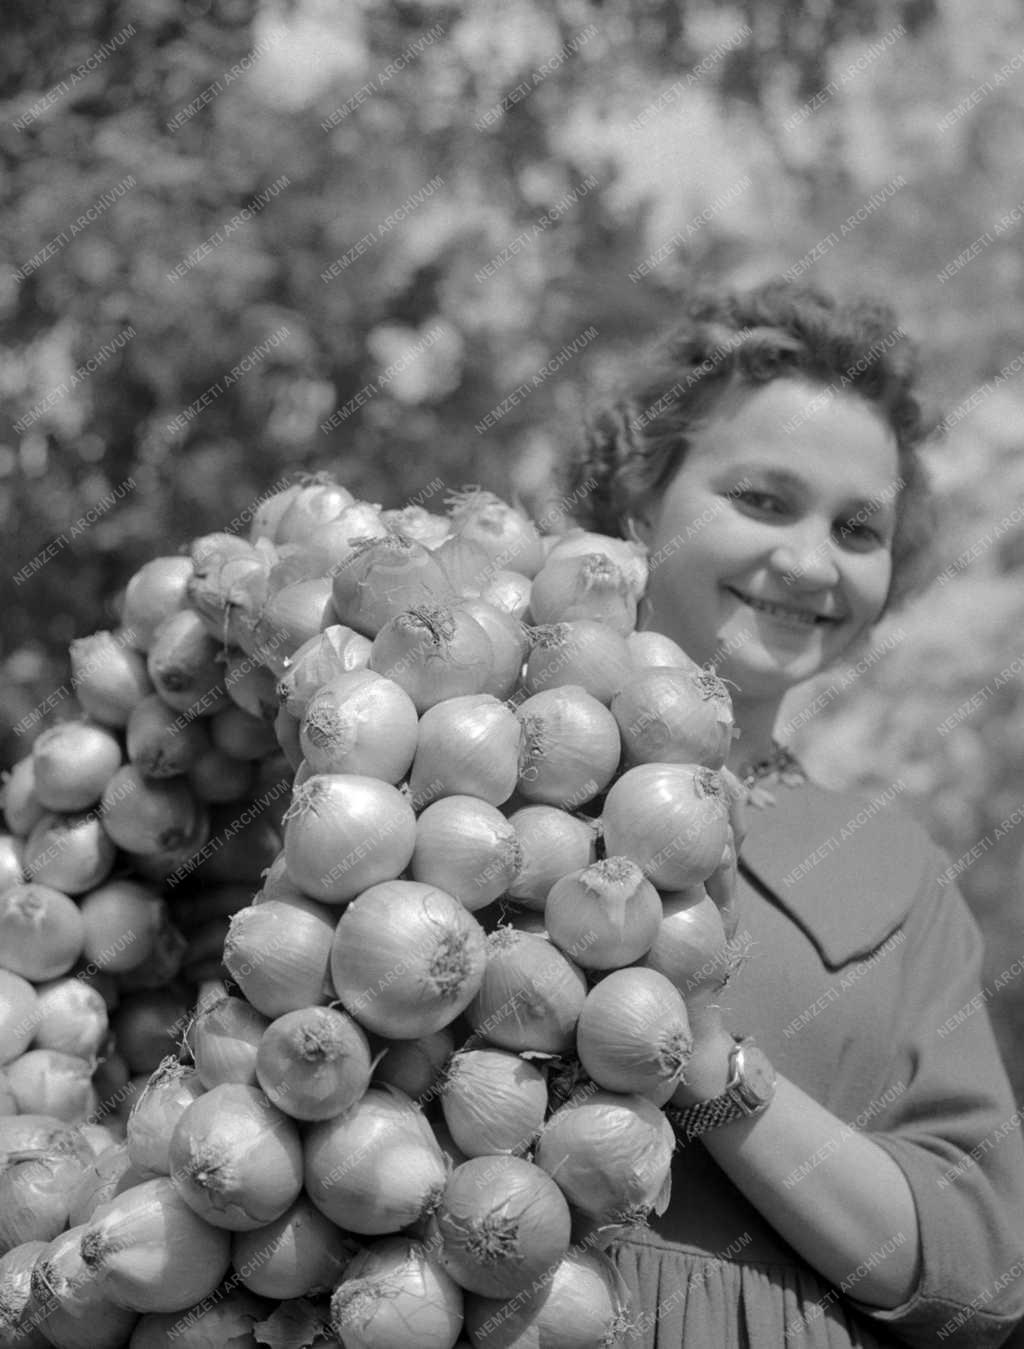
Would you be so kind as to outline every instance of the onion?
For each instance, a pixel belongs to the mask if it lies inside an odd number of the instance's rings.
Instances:
[[[193,574],[193,565],[190,558],[181,556],[162,556],[149,561],[133,574],[125,588],[121,614],[121,627],[130,645],[139,651],[146,652],[151,644],[155,630],[164,619],[187,605],[187,585]]]
[[[435,1096],[443,1079],[443,1071],[455,1047],[455,1037],[450,1027],[444,1027],[428,1035],[411,1040],[385,1041],[381,1053],[375,1061],[373,1084],[393,1086],[421,1104]]]
[[[678,667],[693,673],[701,673],[701,667],[672,639],[662,633],[651,630],[630,632],[626,640],[635,671],[652,667]]]
[[[194,1069],[179,1063],[175,1057],[167,1056],[161,1061],[133,1106],[127,1122],[126,1143],[129,1157],[134,1167],[142,1173],[168,1175],[170,1171],[169,1146],[174,1128],[187,1107],[204,1092],[205,1086]]]
[[[543,1072],[510,1051],[486,1048],[460,1051],[453,1056],[446,1071],[441,1099],[444,1117],[455,1143],[468,1158],[503,1153],[524,1154],[542,1127],[548,1100],[547,1087]]]
[[[579,685],[570,684],[538,693],[526,699],[515,712],[523,727],[523,742],[518,783],[519,794],[527,800],[570,808],[583,804],[601,793],[612,779],[619,764],[620,748],[618,728],[610,711]]]
[[[39,1239],[19,1244],[0,1258],[0,1348],[5,1349],[49,1349],[49,1342],[39,1328],[39,1309],[31,1296],[30,1287],[32,1270],[39,1255],[48,1243]]]
[[[83,710],[97,721],[109,726],[122,727],[126,725],[132,709],[153,690],[144,656],[127,646],[128,634],[99,631],[90,636],[72,641],[69,648],[72,677],[71,685]]]
[[[631,964],[649,950],[659,930],[662,915],[661,896],[637,864],[626,858],[612,856],[575,872],[569,872],[554,883],[549,892],[544,911],[545,926],[552,942],[584,968],[606,970]]]
[[[576,1023],[586,995],[585,978],[579,969],[543,937],[504,926],[487,938],[487,962],[480,990],[467,1009],[467,1017],[475,1032],[498,1046],[519,1052],[529,1050],[559,1055],[573,1047]]]
[[[454,592],[461,596],[477,595],[493,574],[494,567],[487,552],[473,541],[460,534],[456,533],[451,535],[433,549],[433,556],[439,561]]]
[[[282,1216],[258,1230],[235,1233],[232,1238],[232,1262],[239,1281],[252,1292],[268,1298],[288,1300],[330,1291],[337,1283],[355,1251],[355,1243],[316,1208],[304,1192]]]
[[[233,1285],[234,1275],[209,1297],[178,1313],[150,1313],[139,1319],[127,1349],[186,1349],[243,1349],[258,1344],[255,1335],[264,1333],[276,1314],[265,1300],[244,1288]],[[321,1349],[332,1349],[324,1340]]]
[[[226,1081],[245,1085],[257,1085],[256,1066],[258,1047],[269,1020],[242,998],[226,996],[207,1005],[198,1012],[192,1028],[192,1046],[196,1069],[203,1086],[209,1089]]]
[[[277,750],[278,745],[273,726],[233,704],[214,715],[210,722],[210,735],[214,747],[224,753],[244,761],[259,761]]]
[[[453,794],[431,804],[419,816],[416,826],[416,842],[410,865],[412,879],[437,887],[453,895],[470,911],[477,910],[504,893],[516,874],[520,861],[520,849],[515,829],[496,807],[473,796]]]
[[[214,1291],[229,1266],[230,1240],[228,1233],[208,1224],[190,1208],[167,1177],[160,1177],[138,1184],[100,1207],[86,1228],[81,1241],[82,1258],[109,1296],[120,1304],[141,1312],[180,1312]]]
[[[0,895],[0,966],[31,981],[37,982],[57,977],[70,969],[82,950],[84,929],[81,913],[72,899],[62,892],[39,883],[27,883],[10,887]]]
[[[241,645],[279,678],[286,671],[285,661],[312,638],[337,621],[332,598],[332,582],[328,577],[307,577],[293,582],[270,594],[262,608],[250,634],[242,634]]]
[[[308,534],[306,542],[319,561],[322,570],[331,576],[351,558],[359,545],[368,540],[387,537],[392,533],[377,504],[357,501],[343,509],[336,518],[318,525]]]
[[[526,664],[525,683],[531,693],[564,685],[578,685],[607,707],[615,694],[631,678],[633,669],[628,647],[624,638],[604,624],[589,619],[578,619],[574,621],[540,625],[530,630],[532,648]]]
[[[78,1132],[67,1123],[50,1114],[21,1114],[9,1117],[0,1117],[0,1170],[7,1166],[16,1153],[55,1150],[79,1155],[84,1163],[91,1155],[91,1151]]]
[[[666,977],[685,996],[721,987],[735,966],[735,955],[729,943],[719,909],[700,885],[687,890],[663,895],[663,918],[657,937],[641,963]]]
[[[117,1046],[133,1073],[151,1073],[166,1055],[176,1052],[189,1018],[189,1005],[186,997],[172,987],[139,990],[122,997],[111,1021]]]
[[[417,746],[418,714],[412,699],[398,683],[366,669],[334,676],[314,694],[307,704],[300,726],[300,748],[313,773],[350,773],[379,778],[395,785],[409,770]]]
[[[150,956],[168,919],[166,904],[156,890],[135,880],[124,878],[110,881],[82,898],[80,911],[84,929],[83,956],[93,967],[114,973],[123,973],[138,967]]]
[[[0,1067],[0,1117],[16,1115],[18,1110],[17,1102],[10,1087],[8,1077],[5,1071]]]
[[[605,1091],[580,1092],[551,1116],[544,1127],[535,1154],[535,1163],[557,1179],[558,1185],[572,1206],[600,1223],[632,1223],[645,1217],[651,1209],[660,1215],[668,1205],[671,1183],[671,1164],[675,1141],[672,1127],[660,1109],[644,1096],[618,1094]]]
[[[681,994],[665,976],[649,968],[615,969],[589,991],[577,1024],[577,1053],[584,1069],[597,1085],[609,1091],[650,1095],[659,1105],[668,1100],[682,1079],[693,1045],[688,1015]]]
[[[643,596],[648,584],[648,551],[645,545],[636,539],[624,539],[580,529],[571,529],[554,540],[546,556],[546,562],[557,561],[597,554],[610,559],[622,572],[634,597],[638,600]]]
[[[68,1218],[71,1226],[87,1223],[100,1206],[145,1179],[132,1165],[126,1142],[112,1142],[88,1164],[70,1193]]]
[[[148,778],[167,778],[188,772],[209,748],[209,738],[204,724],[197,720],[185,720],[158,695],[154,693],[141,700],[132,711],[127,724],[126,739],[128,758],[137,769]]]
[[[78,978],[67,977],[38,985],[35,1018],[34,1048],[53,1049],[88,1060],[97,1058],[108,1032],[108,1013],[102,994]]]
[[[350,1108],[368,1088],[372,1070],[370,1050],[365,1033],[347,1014],[333,1008],[308,1007],[286,1013],[272,1022],[263,1035],[258,1050],[256,1070],[260,1087],[274,1104],[292,1118],[305,1121],[329,1118]]]
[[[82,1260],[81,1241],[86,1229],[83,1224],[58,1235],[39,1255],[31,1276],[31,1292],[39,1308],[40,1322],[45,1336],[56,1349],[121,1349],[138,1319],[136,1311],[116,1305],[94,1279]]]
[[[274,542],[278,544],[291,543],[304,543],[312,530],[326,522],[336,519],[342,511],[351,506],[355,500],[352,493],[335,481],[327,474],[322,473],[301,484],[291,497],[278,521],[274,534]]]
[[[625,762],[631,765],[652,762],[694,764],[716,769],[724,766],[735,731],[730,700],[726,687],[715,674],[701,671],[694,673],[673,667],[652,667],[634,674],[612,699],[611,709],[620,729]]]
[[[533,1163],[509,1155],[473,1157],[455,1169],[447,1183],[435,1219],[442,1242],[441,1262],[464,1289],[489,1297],[509,1296],[527,1288],[567,1254],[571,1231],[571,1217],[565,1197],[549,1175]]]
[[[474,486],[453,494],[448,499],[451,518],[457,535],[476,544],[486,553],[494,568],[508,569],[530,578],[534,577],[544,564],[546,551],[534,523],[522,512],[491,493]]]
[[[274,1018],[287,1012],[329,1001],[330,992],[326,984],[334,927],[331,912],[309,900],[302,904],[272,900],[240,910],[231,920],[223,954],[224,964],[251,1004],[267,1017]],[[248,1027],[241,1038],[249,1040]]]
[[[191,717],[208,717],[224,706],[226,699],[222,674],[223,668],[217,659],[219,648],[218,642],[207,632],[199,615],[191,610],[183,610],[164,620],[157,629],[147,657],[147,667],[156,690],[168,705],[180,712],[188,712]]]
[[[112,870],[116,855],[116,847],[93,812],[72,814],[48,813],[37,823],[25,844],[25,871],[29,879],[71,895],[79,895],[102,882]]]
[[[15,1059],[25,1051],[34,1037],[38,1023],[38,1003],[37,994],[31,983],[20,975],[0,967],[0,1064],[5,1064]]]
[[[67,1226],[71,1193],[88,1166],[88,1147],[77,1140],[74,1147],[62,1146],[59,1140],[46,1145],[17,1151],[7,1159],[0,1173],[0,1253],[5,1253],[27,1241],[50,1241]]]
[[[435,548],[447,538],[451,531],[451,524],[447,517],[435,514],[420,505],[411,504],[403,508],[383,510],[380,516],[381,521],[386,525],[389,531],[415,541],[430,549]]]
[[[278,707],[276,688],[277,682],[274,674],[240,649],[231,649],[223,655],[225,689],[233,704],[252,716],[272,722]]]
[[[189,555],[196,573],[202,573],[232,558],[252,556],[253,545],[241,538],[225,531],[219,531],[196,537],[189,545]]]
[[[728,803],[722,781],[713,770],[689,765],[655,763],[636,766],[620,776],[607,793],[601,820],[607,853],[631,858],[640,865],[650,880],[661,890],[678,890],[704,881],[719,864],[729,833]]]
[[[356,542],[352,553],[335,572],[333,580],[333,599],[338,621],[371,638],[393,617],[416,606],[431,605],[451,596],[451,587],[440,564],[425,547],[396,533],[382,538]]]
[[[296,1123],[278,1109],[255,1087],[226,1082],[213,1088],[187,1106],[174,1128],[169,1148],[170,1174],[175,1186],[194,1211],[213,1226],[236,1231],[254,1230],[282,1216],[297,1198],[302,1186],[302,1148]]]
[[[479,599],[489,604],[506,614],[515,621],[522,621],[528,612],[531,589],[531,581],[519,572],[500,569],[494,572],[486,585],[481,588]]]
[[[567,872],[578,871],[597,860],[597,834],[593,822],[579,818],[556,806],[530,805],[516,810],[508,817],[519,839],[521,859],[519,870],[508,888],[509,896],[524,902],[528,907],[542,912],[552,885]]]
[[[34,759],[31,753],[14,764],[11,770],[3,774],[3,807],[5,820],[10,830],[16,835],[26,836],[45,813],[45,809],[35,793]]]
[[[260,539],[275,541],[278,525],[286,510],[303,489],[303,483],[295,483],[269,495],[261,501],[251,521],[249,539],[253,543]]]
[[[213,554],[208,561],[199,565],[187,588],[189,601],[200,617],[206,633],[220,644],[238,646],[251,633],[269,593],[271,559],[261,550],[253,548],[237,555]]]
[[[463,1316],[463,1292],[424,1244],[403,1236],[392,1236],[371,1244],[352,1261],[331,1299],[331,1328],[347,1349],[452,1349],[458,1338]]]
[[[278,700],[296,720],[301,719],[309,700],[315,692],[338,675],[366,668],[372,645],[368,638],[343,625],[332,624],[305,643],[292,655],[285,659],[285,669],[275,686]]]
[[[464,610],[457,608],[420,606],[403,611],[382,626],[373,641],[369,667],[395,681],[408,693],[420,713],[448,698],[480,693],[485,690],[494,669],[494,650],[484,628]]]
[[[471,598],[460,601],[459,608],[479,623],[490,640],[492,648],[492,670],[483,692],[501,699],[509,698],[517,687],[522,671],[528,646],[527,630],[519,620],[482,598]]]
[[[530,611],[535,622],[543,624],[585,619],[598,621],[625,638],[636,627],[637,600],[625,575],[616,564],[603,554],[591,553],[576,557],[557,556],[553,552],[532,582],[530,599]]]
[[[251,792],[256,776],[256,766],[251,762],[244,762],[210,746],[188,769],[188,782],[196,797],[203,802],[213,804],[230,803],[244,798]]]
[[[102,797],[101,814],[104,827],[115,843],[129,852],[141,854],[169,853],[190,845],[202,832],[202,812],[189,787],[180,779],[146,779],[134,765],[124,765],[110,779]]]
[[[435,1207],[445,1182],[446,1170],[443,1156],[423,1113],[399,1091],[371,1087],[349,1111],[312,1125],[305,1134],[305,1190],[318,1209],[341,1228],[361,1235],[381,1235],[407,1226]]]
[[[367,889],[343,911],[334,935],[330,959],[332,982],[343,1005],[362,1025],[391,1038],[415,1038],[442,1028],[463,1012],[479,988],[486,960],[484,930],[458,900],[443,890],[415,881],[389,881]]]
[[[548,1274],[539,1288],[505,1302],[470,1295],[465,1302],[466,1325],[474,1345],[484,1349],[519,1349],[520,1345],[557,1346],[561,1349],[592,1349],[596,1346],[627,1343],[633,1334],[627,1285],[609,1258],[599,1251],[580,1251],[572,1248]]]
[[[51,1049],[40,1048],[28,1050],[6,1068],[8,1083],[17,1103],[19,1114],[45,1114],[70,1122],[85,1118],[96,1104],[96,1094],[92,1084],[93,1063],[78,1056]]]
[[[417,748],[409,776],[409,788],[416,806],[420,807],[440,797],[459,795],[475,796],[493,805],[500,805],[512,795],[517,780],[522,728],[513,711],[491,694],[483,693],[447,699],[424,712],[419,723]]]
[[[50,811],[78,811],[87,809],[98,801],[105,785],[122,761],[121,749],[116,737],[103,727],[83,721],[66,721],[44,730],[33,743],[34,792],[39,801]]]
[[[298,886],[311,897],[331,903],[347,901],[371,885],[398,877],[408,864],[415,844],[415,815],[410,805],[394,786],[371,777],[360,775],[321,774],[312,776],[294,789],[292,802],[286,817],[284,847],[289,874]]]

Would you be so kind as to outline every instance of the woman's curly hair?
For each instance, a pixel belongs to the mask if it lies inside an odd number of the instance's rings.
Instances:
[[[901,481],[893,546],[893,577],[886,607],[912,591],[931,516],[927,475],[917,453],[928,432],[915,391],[916,349],[886,304],[865,300],[842,303],[811,287],[777,279],[745,292],[717,289],[697,292],[684,301],[682,317],[608,403],[587,420],[581,447],[564,474],[576,521],[585,527],[625,538],[631,523],[671,480],[690,447],[690,437],[712,416],[719,399],[739,385],[755,388],[783,376],[803,377],[835,390],[855,393],[877,407],[895,436]]]

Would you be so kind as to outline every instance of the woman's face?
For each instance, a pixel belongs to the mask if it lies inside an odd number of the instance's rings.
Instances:
[[[826,392],[821,384],[785,377],[753,390],[740,388],[724,398],[707,424],[693,435],[685,460],[651,511],[647,537],[652,568],[644,626],[669,634],[700,664],[711,660],[744,698],[775,698],[838,659],[881,613],[891,580],[891,547],[899,480],[895,438],[875,408],[856,395]]]

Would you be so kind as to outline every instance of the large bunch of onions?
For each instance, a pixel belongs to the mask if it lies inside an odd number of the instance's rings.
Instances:
[[[722,780],[714,770],[690,765],[656,763],[639,765],[621,775],[606,794],[601,820],[607,853],[629,857],[640,865],[650,880],[661,890],[677,890],[705,881],[721,860],[729,835],[729,806]]]
[[[452,894],[421,882],[396,880],[369,887],[343,911],[335,932],[329,960],[333,985],[347,1011],[368,1028],[392,1039],[415,1038],[446,1026],[464,1011],[479,989],[486,961],[484,929]]]
[[[45,1114],[68,1122],[86,1118],[96,1105],[96,1093],[92,1082],[93,1062],[57,1049],[29,1049],[16,1060],[6,1066],[8,1084],[21,1114]]]
[[[543,624],[585,619],[597,621],[624,637],[635,629],[637,615],[637,600],[626,576],[616,564],[603,554],[591,553],[578,556],[557,556],[553,552],[532,582],[530,608],[534,621]]]
[[[267,1301],[233,1282],[234,1275],[209,1298],[203,1299],[194,1306],[175,1313],[148,1313],[138,1320],[128,1349],[215,1349],[235,1349],[256,1344],[255,1334],[273,1313]],[[325,1342],[322,1349],[329,1349]]]
[[[37,992],[29,980],[7,969],[0,968],[0,1065],[9,1062],[21,1055],[32,1041],[38,1025]]]
[[[300,1008],[326,1003],[331,995],[327,979],[334,924],[330,913],[313,901],[293,901],[272,900],[239,910],[233,917],[224,944],[223,958],[225,966],[248,1000],[259,1011],[270,1019]],[[251,1031],[244,1029],[239,1037],[247,1040]]]
[[[217,658],[221,648],[219,642],[208,633],[198,613],[190,608],[173,614],[162,622],[156,631],[147,656],[147,668],[154,687],[168,704],[180,712],[188,711],[191,716],[208,716],[224,705],[226,694],[223,686],[222,667]]]
[[[503,1154],[471,1158],[452,1171],[434,1218],[442,1244],[439,1259],[463,1288],[487,1297],[507,1297],[530,1287],[534,1281],[559,1262],[568,1250],[571,1232],[571,1213],[561,1189],[543,1169],[523,1159]]]
[[[475,1032],[499,1047],[519,1052],[529,1050],[560,1055],[573,1047],[576,1024],[586,995],[586,980],[578,967],[542,936],[503,926],[488,937],[486,966],[478,993],[467,1008],[467,1017]]]
[[[72,1148],[58,1139],[32,1147],[27,1147],[9,1155],[0,1170],[0,1253],[7,1252],[23,1242],[34,1240],[49,1241],[67,1227],[71,1197],[88,1164],[88,1149],[79,1142]]]
[[[536,1164],[558,1179],[558,1185],[574,1207],[599,1223],[630,1223],[651,1212],[663,1213],[670,1199],[671,1163],[675,1142],[672,1127],[660,1109],[644,1096],[581,1091],[552,1115],[544,1127],[535,1154]]]
[[[371,885],[400,876],[411,858],[415,842],[415,815],[411,806],[395,786],[372,777],[353,774],[317,774],[296,785],[286,818],[284,848],[288,873],[303,892],[316,899],[330,903],[346,902]]]
[[[428,1100],[435,1096],[442,1081],[445,1067],[455,1047],[455,1037],[450,1027],[443,1027],[436,1031],[412,1040],[384,1041],[374,1067],[373,1084],[388,1085],[396,1088],[415,1100]]]
[[[81,953],[84,939],[84,926],[79,907],[64,893],[42,884],[28,883],[11,887],[0,895],[0,966],[33,982],[40,982],[58,977],[68,971]]]
[[[611,710],[619,726],[625,762],[629,764],[660,762],[694,764],[716,769],[724,766],[734,734],[731,700],[725,685],[714,673],[702,671],[692,672],[669,666],[640,670],[617,692],[611,703]]]
[[[446,699],[425,711],[419,721],[417,749],[409,775],[409,789],[418,808],[440,797],[459,795],[474,796],[495,806],[500,805],[512,795],[518,778],[522,728],[512,709],[491,694],[483,693]]]
[[[96,1210],[81,1238],[82,1260],[112,1300],[140,1312],[178,1312],[212,1293],[226,1273],[230,1257],[230,1233],[203,1220],[184,1199],[170,1179],[159,1176],[126,1190]]]
[[[29,754],[15,763],[11,770],[2,774],[3,790],[3,812],[8,828],[16,835],[25,836],[45,812],[45,808],[36,796],[34,786],[35,781],[33,756]]]
[[[129,852],[139,854],[168,854],[196,845],[204,830],[205,824],[202,808],[182,778],[159,780],[145,778],[134,765],[124,765],[108,781],[101,802],[101,816],[104,828],[117,845]]]
[[[529,801],[571,808],[581,805],[599,795],[613,778],[620,760],[620,744],[617,723],[607,708],[579,685],[570,684],[540,692],[526,699],[515,712],[524,728],[518,784],[519,795]]]
[[[415,849],[410,864],[412,879],[437,887],[457,897],[468,910],[477,911],[504,893],[515,876],[520,862],[520,849],[515,829],[496,807],[474,796],[454,795],[444,797],[424,809],[417,820]]]
[[[352,1261],[331,1297],[331,1328],[347,1349],[451,1349],[458,1339],[463,1317],[463,1293],[427,1246],[406,1236],[391,1236],[372,1243]]]
[[[256,1066],[259,1044],[270,1020],[243,998],[223,996],[200,1008],[191,1027],[191,1044],[196,1070],[203,1086],[208,1089],[225,1082],[256,1086]]]
[[[305,643],[286,659],[284,672],[278,680],[276,690],[278,701],[296,721],[302,718],[309,700],[317,690],[337,676],[366,668],[372,644],[368,638],[343,625],[333,623]]]
[[[205,1088],[196,1070],[181,1063],[174,1056],[165,1056],[151,1076],[141,1094],[134,1103],[127,1121],[126,1142],[128,1155],[135,1168],[142,1173],[168,1175],[170,1170],[169,1149],[172,1133],[184,1110],[203,1094]]]
[[[183,719],[180,713],[169,707],[159,694],[152,694],[142,700],[132,711],[126,730],[126,743],[129,760],[148,778],[172,777],[188,772],[209,748],[210,743],[205,724],[201,721]]]
[[[240,634],[240,645],[278,677],[286,672],[285,661],[317,634],[337,622],[332,596],[332,583],[328,577],[316,576],[297,580],[270,592],[250,632]]]
[[[22,1242],[0,1257],[0,1346],[4,1349],[49,1349],[50,1343],[39,1328],[39,1310],[31,1295],[31,1274],[40,1253],[45,1249],[47,1242],[41,1239]]]
[[[332,1007],[308,1007],[283,1014],[269,1025],[260,1042],[256,1068],[259,1085],[276,1106],[294,1119],[306,1121],[329,1118],[350,1108],[362,1095],[369,1084],[372,1070],[370,1047],[364,1030],[344,1012]]]
[[[315,1123],[305,1132],[305,1190],[318,1209],[341,1229],[363,1235],[379,1235],[399,1231],[434,1209],[446,1179],[445,1160],[426,1118],[414,1103],[395,1089],[371,1087],[352,1108],[333,1118]]]
[[[296,1123],[270,1102],[263,1092],[251,1086],[227,1083],[214,1087],[188,1105],[173,1128],[169,1149],[170,1175],[175,1186],[192,1209],[213,1226],[238,1231],[256,1229],[281,1216],[296,1199],[302,1187],[302,1147]]]
[[[682,1078],[694,1044],[685,1003],[675,986],[663,975],[652,969],[636,967],[614,970],[592,988],[584,1004],[577,1026],[577,1054],[584,1069],[596,1084],[608,1091],[648,1095],[660,1105],[669,1099]]]
[[[420,713],[448,698],[485,692],[493,670],[494,652],[490,639],[481,625],[462,608],[437,605],[420,605],[401,612],[382,626],[373,641],[369,664],[370,668],[392,679],[408,693]]]
[[[580,685],[601,703],[608,705],[616,693],[632,678],[633,666],[626,639],[603,623],[585,619],[538,625],[530,630],[531,649],[526,664],[525,685],[533,693],[567,684]]]
[[[69,1225],[74,1226],[88,1222],[99,1207],[127,1189],[148,1178],[136,1170],[130,1159],[126,1142],[111,1142],[87,1165],[69,1196]]]
[[[188,604],[187,587],[194,571],[191,559],[180,555],[157,557],[144,564],[130,578],[125,589],[120,616],[122,630],[131,646],[141,652],[147,652],[156,629],[163,620]]]
[[[36,1048],[53,1049],[89,1060],[97,1056],[106,1038],[108,1029],[108,1014],[105,1001],[98,991],[78,978],[65,977],[38,985],[34,1017],[35,1023],[34,1044]]]
[[[168,920],[166,903],[154,888],[126,877],[112,880],[94,890],[84,897],[80,906],[84,930],[83,956],[93,966],[112,973],[123,973],[139,966],[151,955]]]
[[[528,516],[494,494],[474,486],[450,495],[446,502],[455,532],[460,537],[476,544],[485,552],[495,568],[508,569],[532,579],[546,561],[544,544],[535,526]]]
[[[24,870],[29,879],[71,895],[80,895],[101,883],[112,870],[116,855],[116,846],[105,830],[95,812],[61,813],[48,813],[37,823],[25,843]]]
[[[531,1063],[506,1050],[483,1048],[462,1050],[452,1057],[446,1070],[441,1098],[444,1117],[454,1142],[467,1157],[505,1153],[524,1154],[541,1128],[548,1103],[547,1085],[543,1073]]]
[[[701,668],[683,649],[680,645],[663,633],[652,630],[641,630],[629,634],[626,639],[634,670],[646,669],[650,667],[676,667],[695,673],[701,672]]]
[[[570,558],[579,558],[597,554],[609,559],[620,569],[628,584],[631,592],[638,601],[643,595],[648,585],[648,551],[645,545],[637,539],[624,539],[580,529],[573,529],[557,537],[553,542],[547,554],[546,561],[558,561]]]
[[[320,687],[308,702],[300,726],[300,748],[313,773],[349,773],[376,777],[393,784],[404,778],[412,762],[417,743],[418,717],[414,702],[399,684],[368,669],[337,675]]]
[[[414,607],[435,604],[452,595],[451,587],[441,565],[429,550],[420,544],[399,534],[391,533],[384,537],[355,542],[351,553],[333,573],[333,601],[338,621],[373,639],[386,623],[399,614]]]
[[[662,895],[663,919],[655,940],[641,963],[666,977],[686,997],[720,988],[732,971],[735,959],[719,909],[701,885],[686,890]]]
[[[34,742],[32,752],[35,796],[50,811],[79,811],[87,809],[98,801],[105,785],[122,761],[121,747],[116,737],[106,728],[83,721],[66,721],[44,730]]]
[[[121,1349],[138,1319],[138,1312],[118,1305],[91,1275],[82,1258],[81,1241],[86,1229],[84,1224],[61,1233],[40,1253],[31,1276],[31,1289],[44,1335],[58,1349]]]
[[[316,1208],[303,1192],[283,1215],[260,1229],[235,1233],[232,1238],[232,1264],[240,1282],[252,1292],[267,1298],[286,1300],[327,1292],[337,1284],[355,1249],[355,1243]]]
[[[73,688],[79,703],[87,715],[108,726],[121,727],[126,725],[132,709],[153,690],[144,656],[127,645],[126,636],[103,630],[71,642],[69,652]]]
[[[537,1290],[504,1302],[470,1295],[465,1302],[465,1320],[473,1345],[486,1349],[515,1349],[527,1345],[557,1345],[561,1349],[591,1349],[628,1342],[631,1324],[629,1290],[620,1273],[602,1251],[570,1249]]]
[[[519,839],[521,860],[519,870],[508,888],[508,896],[523,902],[527,907],[542,912],[552,885],[563,875],[589,866],[597,859],[597,835],[593,822],[573,815],[557,806],[531,805],[516,810],[508,817]]]
[[[544,909],[545,925],[552,942],[584,968],[608,970],[631,964],[649,949],[656,937],[661,921],[662,910],[660,894],[635,862],[623,857],[611,856],[582,869],[566,873],[551,886]]]
[[[278,544],[306,542],[312,530],[325,523],[336,519],[342,511],[351,506],[355,499],[351,492],[325,473],[321,473],[297,485],[284,506],[273,535],[273,541]]]

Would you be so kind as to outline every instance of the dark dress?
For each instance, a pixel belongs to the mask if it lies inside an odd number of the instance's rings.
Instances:
[[[984,1006],[993,989],[979,991],[982,947],[978,928],[946,872],[948,861],[900,807],[898,786],[872,799],[806,785],[773,788],[776,804],[749,812],[750,829],[742,850],[739,933],[749,956],[721,996],[728,1029],[755,1036],[778,1070],[850,1126],[865,1129],[904,1169],[916,1203],[923,1250],[921,1282],[909,1301],[895,1310],[876,1311],[857,1302],[857,1281],[867,1270],[852,1271],[845,1288],[834,1288],[780,1238],[697,1142],[676,1151],[670,1209],[647,1230],[609,1251],[633,1293],[636,1328],[624,1343],[661,1349],[781,1349],[785,1346],[996,1346],[1024,1313],[1024,1155],[1020,1124]],[[821,1149],[786,1180],[794,1184],[829,1160]],[[906,1236],[896,1233],[864,1262],[878,1263]]]

